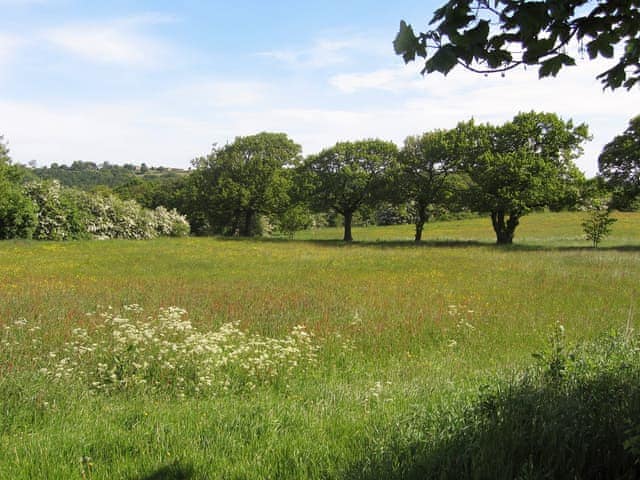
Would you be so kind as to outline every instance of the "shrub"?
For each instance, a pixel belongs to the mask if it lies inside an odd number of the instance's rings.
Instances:
[[[599,205],[595,205],[590,208],[587,218],[582,223],[583,230],[585,234],[586,239],[592,242],[594,248],[597,248],[600,242],[611,233],[611,225],[617,221],[616,219],[610,217],[610,211],[607,207]]]
[[[78,198],[67,189],[62,187],[56,179],[51,181],[42,181],[30,182],[25,185],[25,194],[35,203],[37,210],[37,225],[34,232],[33,237],[40,240],[64,240],[81,238],[86,236],[86,219],[78,202]]]
[[[274,222],[280,232],[292,238],[295,232],[310,228],[312,224],[313,220],[310,210],[306,206],[298,204],[300,205],[294,205],[275,217]]]
[[[171,236],[176,237],[185,236],[190,233],[190,227],[188,222],[184,216],[179,214],[176,209],[168,210],[164,206],[159,206],[153,211],[154,219],[154,224],[156,232],[159,236]]]
[[[21,186],[0,180],[0,239],[23,238],[31,238],[37,226],[38,218],[36,205],[24,193]]]

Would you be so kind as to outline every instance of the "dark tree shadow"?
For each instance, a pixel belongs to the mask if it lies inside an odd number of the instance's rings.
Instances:
[[[525,383],[505,388],[496,389],[493,393],[479,396],[460,417],[440,426],[438,435],[423,435],[419,441],[397,437],[384,447],[385,455],[374,455],[353,465],[343,477],[354,480],[401,479],[458,479],[462,478],[485,479],[640,479],[640,385],[637,371],[630,375],[604,373],[592,378],[584,378],[569,387],[537,386]]]
[[[493,249],[499,251],[510,252],[531,251],[586,252],[610,251],[627,252],[640,252],[640,245],[625,245],[601,246],[596,249],[589,245],[551,246],[516,242],[508,245],[498,245],[492,240],[450,239],[425,239],[418,243],[411,240],[355,240],[351,242],[346,242],[340,239],[294,239],[283,237],[215,237],[221,240],[232,242],[248,242],[282,244],[296,244],[300,245],[307,244],[330,248],[344,248],[373,247],[382,249],[393,248],[415,249],[420,248],[468,248],[472,247]]]
[[[194,475],[194,471],[192,467],[188,465],[186,466],[176,463],[172,463],[161,467],[154,471],[139,477],[132,478],[131,480],[186,480],[191,479]]]

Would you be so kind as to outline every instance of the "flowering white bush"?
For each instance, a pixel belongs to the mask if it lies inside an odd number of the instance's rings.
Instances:
[[[87,202],[86,207],[90,214],[87,224],[87,231],[97,238],[149,239],[156,236],[154,225],[153,216],[150,212],[145,210],[133,200],[123,201],[113,195],[87,195]]]
[[[286,337],[279,339],[246,333],[239,329],[237,323],[226,323],[216,331],[199,332],[186,317],[186,311],[177,307],[161,308],[156,316],[144,317],[139,306],[130,304],[122,315],[107,313],[100,314],[102,321],[92,334],[82,328],[73,329],[71,341],[67,342],[61,351],[48,354],[55,364],[40,371],[54,380],[80,379],[88,384],[92,390],[105,392],[139,387],[179,394],[178,395],[252,390],[257,386],[284,378],[293,372],[315,362],[318,347],[313,341],[313,336],[302,326],[296,326]]]
[[[185,236],[189,234],[190,230],[189,224],[185,216],[179,214],[176,209],[168,210],[162,206],[158,206],[153,212],[155,225],[155,229],[158,235],[163,236]]]
[[[102,239],[112,238],[135,239],[148,239],[160,236],[181,236],[188,235],[190,229],[188,221],[175,210],[168,210],[162,206],[152,210],[145,209],[133,200],[124,201],[113,195],[104,196],[100,195],[87,195],[86,207],[89,212],[89,219],[87,223],[87,229],[94,237]]]
[[[65,194],[67,189],[63,188],[57,180],[50,181],[38,181],[27,183],[24,188],[25,193],[35,204],[37,212],[37,224],[32,238],[44,240],[63,240],[81,237],[83,229],[80,211],[71,199]]]
[[[37,239],[60,240],[91,237],[101,239],[117,238],[128,239],[150,239],[159,236],[188,236],[190,229],[188,221],[175,210],[168,210],[162,206],[152,210],[145,209],[132,199],[124,201],[114,195],[93,194],[62,187],[57,180],[32,182],[25,186],[25,194],[33,203],[37,212],[37,223],[33,237]]]

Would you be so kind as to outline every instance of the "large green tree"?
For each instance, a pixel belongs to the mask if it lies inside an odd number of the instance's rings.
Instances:
[[[415,242],[420,243],[424,226],[429,220],[433,211],[450,202],[455,192],[457,182],[455,173],[459,164],[460,156],[457,139],[454,131],[436,130],[417,136],[410,136],[405,139],[404,146],[399,155],[399,180],[398,184],[403,200],[409,202],[414,213],[415,229]]]
[[[402,21],[394,43],[395,50],[406,62],[413,61],[418,56],[426,59],[423,73],[439,72],[446,74],[457,65],[478,73],[504,72],[522,65],[538,65],[539,77],[554,76],[564,67],[575,65],[575,55],[570,54],[572,42],[592,60],[599,56],[615,60],[614,65],[598,75],[604,86],[613,89],[622,86],[630,90],[640,79],[640,0],[541,0],[535,1],[513,0],[450,0],[435,11],[430,24],[432,28],[416,35],[410,25]]]
[[[622,134],[617,136],[605,146],[598,160],[600,174],[610,186],[614,188],[619,196],[623,197],[623,203],[628,204],[640,193],[640,115],[630,120],[628,128]]]
[[[282,133],[264,133],[236,138],[234,142],[223,147],[214,149],[211,154],[195,161],[197,168],[193,175],[200,206],[208,218],[211,227],[215,233],[234,234],[249,236],[257,233],[259,216],[271,214],[288,207],[291,178],[286,169],[293,168],[300,160],[301,147]]]
[[[469,122],[459,124],[456,130],[461,142],[466,145],[466,153],[463,159],[465,170],[473,182],[470,192],[470,198],[475,209],[490,213],[498,244],[509,244],[513,242],[515,231],[522,216],[533,209],[556,204],[567,196],[567,190],[577,190],[582,175],[573,162],[582,152],[582,143],[589,138],[587,126],[583,124],[576,126],[570,121],[561,120],[555,113],[519,113],[512,121],[501,126],[479,125]]]
[[[396,164],[398,152],[397,147],[393,143],[375,139],[353,142],[341,142],[336,145],[308,158],[305,162],[305,169],[309,175],[309,197],[313,208],[320,211],[332,209],[344,216],[344,241],[349,242],[353,240],[351,228],[353,215],[360,208],[366,206],[374,206],[384,200],[390,187],[390,175]]]

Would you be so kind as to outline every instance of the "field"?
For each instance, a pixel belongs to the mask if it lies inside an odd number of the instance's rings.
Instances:
[[[579,212],[525,216],[510,248],[496,248],[488,218],[427,224],[424,245],[412,245],[412,226],[355,228],[353,245],[342,244],[339,228],[300,232],[293,240],[273,239],[250,240],[198,238],[133,241],[36,242],[14,241],[0,243],[0,478],[91,478],[162,479],[195,478],[419,478],[453,449],[468,407],[506,386],[522,385],[522,374],[535,366],[534,354],[542,352],[541,372],[554,372],[554,361],[568,362],[571,346],[614,337],[613,330],[629,333],[638,323],[638,287],[640,279],[640,214],[617,214],[612,235],[596,251],[582,238]],[[230,323],[242,333],[234,337],[253,366],[225,365],[228,383],[198,388],[168,367],[142,373],[117,371],[118,381],[91,386],[102,369],[85,354],[67,377],[57,378],[62,354],[80,334],[98,338],[105,319],[159,316],[171,306],[184,308],[194,330],[204,335]],[[291,332],[298,324],[314,335],[295,345],[300,352],[265,367],[248,350],[293,345]],[[504,478],[537,478],[533,455],[530,465],[503,466]],[[634,421],[625,423],[627,453],[638,454],[640,430]],[[626,350],[625,364],[637,365],[636,347]],[[624,398],[637,407],[637,388]],[[120,359],[137,352],[129,345]]]

